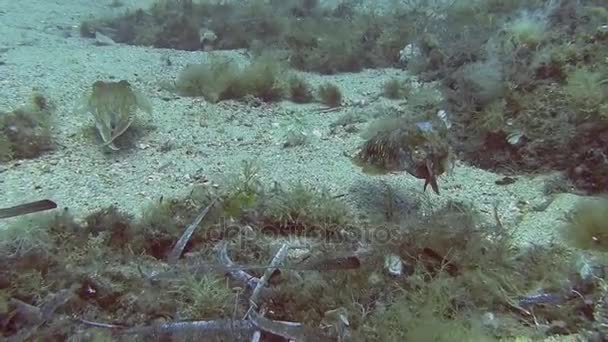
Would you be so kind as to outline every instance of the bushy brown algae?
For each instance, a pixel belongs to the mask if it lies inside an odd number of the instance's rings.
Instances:
[[[567,224],[563,228],[563,236],[568,243],[577,248],[588,250],[608,251],[608,198],[603,197],[581,200],[576,207],[568,216]]]
[[[384,96],[390,99],[404,99],[410,94],[411,90],[409,84],[405,81],[396,78],[392,78],[384,83],[383,88],[383,96]]]
[[[319,86],[317,90],[318,97],[320,102],[330,108],[338,107],[342,105],[342,96],[343,98],[342,92],[338,86],[332,83],[326,83]]]
[[[9,113],[4,113],[0,112],[0,162],[14,159],[31,158],[35,158],[54,149],[55,143],[51,133],[52,111],[52,106],[49,102],[49,99],[40,93],[33,92],[30,104],[17,109]]]
[[[329,239],[338,238],[349,231],[353,223],[349,218],[347,207],[341,202],[332,197],[328,191],[312,189],[300,183],[296,183],[287,188],[277,187],[268,194],[270,198],[261,211],[264,230],[272,235],[299,234],[306,236],[323,237]]]
[[[312,92],[311,86],[304,78],[296,76],[292,76],[289,80],[288,84],[289,88],[289,98],[295,103],[308,103],[314,100],[313,90]]]

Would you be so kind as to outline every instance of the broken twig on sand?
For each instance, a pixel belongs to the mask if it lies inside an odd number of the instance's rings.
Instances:
[[[180,238],[176,243],[174,247],[170,253],[168,257],[168,264],[175,264],[179,259],[186,245],[190,239],[195,230],[200,224],[209,211],[213,206],[216,202],[215,198],[197,217],[186,229]]]

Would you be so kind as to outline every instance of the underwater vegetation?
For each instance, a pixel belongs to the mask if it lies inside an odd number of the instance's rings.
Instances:
[[[317,340],[389,341],[422,340],[452,341],[455,336],[478,341],[520,337],[535,338],[557,334],[593,334],[597,329],[593,316],[602,314],[600,301],[605,294],[602,275],[580,278],[569,251],[557,246],[518,248],[513,243],[507,229],[498,222],[491,224],[481,222],[470,207],[453,201],[427,215],[415,215],[402,224],[381,221],[355,224],[352,213],[336,198],[322,191],[298,184],[287,188],[266,187],[258,181],[254,165],[246,163],[242,172],[216,193],[197,187],[188,196],[155,202],[137,219],[113,207],[98,210],[79,223],[66,210],[18,219],[0,232],[0,259],[5,266],[0,272],[0,330],[6,339],[55,339],[110,338],[117,340],[173,338],[203,338],[209,340],[248,340],[257,329],[264,339],[313,338]],[[174,262],[167,260],[191,221],[200,222]],[[301,239],[279,241],[281,236]],[[386,239],[374,238],[381,230]]]
[[[123,80],[116,82],[96,81],[92,86],[91,91],[85,97],[83,107],[79,111],[91,113],[95,120],[95,125],[100,135],[104,145],[115,151],[120,149],[114,142],[129,129],[136,118],[136,114],[139,109],[148,113],[152,113],[152,108],[151,104],[147,98],[132,87],[128,81]]]
[[[305,79],[297,76],[293,76],[288,80],[289,94],[289,99],[295,103],[308,103],[314,100],[313,90],[312,92],[311,86]]]
[[[470,206],[454,201],[423,215],[414,214],[400,224],[394,221],[354,222],[354,215],[340,199],[325,191],[299,184],[267,187],[259,181],[255,164],[245,163],[242,172],[228,179],[225,186],[216,189],[200,186],[183,197],[162,199],[151,204],[138,219],[114,207],[101,208],[79,222],[65,210],[19,218],[0,231],[0,260],[4,266],[0,271],[0,331],[4,338],[19,340],[36,339],[55,340],[99,338],[123,341],[158,339],[248,340],[257,330],[263,340],[380,341],[426,340],[453,341],[455,335],[465,340],[492,341],[508,338],[536,339],[553,335],[601,336],[601,318],[604,314],[605,278],[599,271],[580,273],[571,251],[559,246],[516,247],[509,232],[500,222],[482,222]]]
[[[88,20],[81,23],[81,36],[94,38],[95,32],[100,32],[121,43],[187,50],[227,50],[245,48],[256,50],[273,51],[283,56],[292,68],[326,74],[361,70],[367,67],[397,66],[399,62],[399,52],[412,31],[405,24],[413,13],[400,9],[387,16],[356,11],[357,1],[344,1],[334,9],[325,8],[317,1],[283,1],[255,1],[244,3],[221,3],[209,1],[198,2],[188,1],[158,1],[149,9],[132,11],[116,18]]]
[[[332,108],[341,106],[342,102],[342,93],[340,89],[337,85],[330,83],[321,84],[318,88],[318,95],[321,103],[322,103],[328,107]]]
[[[30,104],[14,110],[8,113],[0,112],[0,162],[5,162],[14,159],[26,159],[35,158],[45,153],[50,151],[54,148],[54,144],[50,128],[52,113],[52,109],[48,99],[41,94],[35,92],[32,96]]]
[[[282,100],[284,94],[282,74],[280,66],[274,61],[268,58],[260,58],[245,67],[241,67],[231,60],[217,58],[203,64],[194,64],[188,66],[180,72],[176,81],[176,89],[179,94],[186,96],[201,96],[213,103],[230,99],[242,99],[247,96],[251,96],[266,102]]]
[[[605,61],[608,32],[606,28],[608,4],[596,0],[508,1],[457,0],[452,2],[409,1],[395,4],[386,12],[378,13],[362,9],[355,1],[345,0],[330,8],[317,1],[288,0],[239,3],[178,1],[158,1],[149,8],[128,12],[119,17],[89,20],[81,24],[81,35],[91,38],[97,31],[121,43],[190,50],[216,50],[247,49],[254,58],[251,69],[224,62],[190,66],[183,70],[176,83],[178,92],[187,96],[203,96],[211,102],[251,95],[271,101],[287,98],[299,104],[315,100],[331,107],[339,107],[338,94],[325,87],[312,91],[302,82],[278,75],[276,65],[324,74],[360,71],[365,68],[404,67],[421,82],[439,85],[442,98],[438,109],[445,110],[453,124],[448,135],[449,142],[463,161],[485,169],[509,173],[563,171],[577,188],[594,194],[608,190],[607,129],[608,68]],[[421,94],[397,79],[386,81],[383,91],[384,97],[416,102]],[[255,62],[262,56],[273,56],[271,67]]]
[[[441,107],[448,112],[453,125],[448,138],[456,153],[464,160],[481,168],[504,172],[542,172],[550,170],[563,171],[579,189],[594,193],[608,189],[608,165],[604,162],[607,120],[608,73],[604,59],[607,53],[606,4],[597,0],[513,1],[505,3],[499,1],[457,0],[452,3],[413,1],[396,4],[384,14],[360,9],[356,1],[343,1],[333,7],[324,6],[319,1],[285,1],[255,1],[244,4],[183,1],[157,1],[151,8],[133,11],[115,18],[90,20],[82,23],[83,36],[90,36],[98,31],[121,43],[191,50],[222,50],[245,48],[254,56],[269,56],[291,68],[325,74],[359,71],[365,68],[397,67],[406,69],[421,81],[440,83],[442,96]],[[231,65],[219,65],[207,68],[199,66],[183,70],[181,93],[195,93],[215,101],[230,83],[235,83],[235,92],[227,91],[225,97],[238,98],[246,94],[256,93],[271,100],[286,97],[298,103],[311,101],[310,91],[300,82],[281,80],[282,86],[275,86],[273,72],[265,70],[260,77],[241,74]],[[396,80],[389,80],[384,87],[384,96],[394,99],[415,98],[410,89]],[[215,68],[223,75],[217,79],[239,79],[232,82],[198,82],[196,76],[188,77],[187,72],[212,75]],[[332,99],[318,88],[317,100],[331,107],[338,106],[337,98]]]
[[[175,89],[179,95],[193,97],[202,97],[213,104],[225,100],[241,100],[252,98],[265,102],[274,102],[288,99],[296,103],[302,103],[319,102],[331,108],[338,107],[342,104],[342,93],[337,85],[331,83],[321,84],[315,92],[310,84],[304,79],[296,75],[289,75],[286,68],[272,56],[257,57],[249,64],[241,66],[231,59],[213,56],[207,63],[188,65],[180,72],[175,82]]]
[[[606,179],[608,165],[604,161],[605,150],[607,71],[605,60],[606,52],[606,4],[595,1],[561,1],[512,2],[509,6],[500,6],[494,2],[470,1],[456,1],[454,6],[445,9],[445,18],[429,18],[428,30],[410,45],[409,54],[405,56],[407,68],[422,80],[440,82],[454,128],[450,138],[455,149],[465,160],[479,167],[505,172],[543,172],[549,170],[563,171],[579,189],[595,193],[608,190]]]
[[[420,341],[462,341],[535,340],[558,335],[595,341],[607,340],[608,306],[605,268],[607,199],[599,198],[580,203],[563,226],[566,246],[555,244],[522,246],[514,241],[511,227],[503,226],[494,207],[494,222],[484,222],[470,204],[453,201],[417,212],[425,204],[415,203],[405,219],[396,212],[394,190],[387,185],[384,206],[377,214],[362,218],[339,195],[301,183],[268,185],[261,182],[255,164],[245,162],[242,171],[218,187],[197,186],[181,197],[156,199],[137,216],[112,206],[95,210],[79,221],[66,209],[11,219],[0,234],[0,334],[10,340],[107,340]],[[243,66],[227,59],[211,59],[206,63],[187,66],[178,76],[174,88],[182,96],[200,96],[211,102],[254,97],[269,102],[288,99],[296,103],[320,102],[332,110],[345,107],[339,86],[324,82],[315,90],[305,79],[285,73],[287,67],[327,74],[356,71],[369,67],[401,66],[416,74],[421,84],[413,88],[399,78],[388,80],[381,91],[386,98],[407,102],[371,124],[353,162],[371,175],[406,171],[440,193],[439,177],[448,172],[455,152],[466,161],[487,169],[523,172],[561,169],[574,186],[593,192],[608,190],[606,99],[608,73],[606,53],[608,10],[603,1],[507,1],[457,0],[442,8],[439,2],[409,1],[410,6],[381,14],[356,11],[354,1],[346,1],[329,11],[314,1],[195,2],[166,0],[114,19],[82,22],[81,35],[93,38],[98,31],[118,42],[188,50],[249,49],[256,57]],[[117,151],[117,139],[130,129],[139,110],[151,112],[151,103],[126,81],[110,82],[97,81],[86,97],[84,111],[92,113],[104,145]],[[34,97],[34,111],[0,115],[0,147],[10,159],[17,155],[9,132],[44,132],[48,102],[44,97]],[[348,112],[336,125],[366,120]],[[16,216],[12,208],[0,209],[0,218]],[[582,249],[599,260],[578,260]],[[425,4],[440,6],[432,11]],[[39,140],[33,133],[26,139]]]
[[[608,226],[607,222],[608,208],[608,198],[602,197],[589,199],[579,202],[577,206],[569,216],[568,223],[563,230],[565,240],[575,247],[586,250],[597,250],[605,252],[608,251]]]
[[[383,96],[384,96],[390,99],[402,99],[407,98],[411,91],[409,83],[402,80],[396,78],[392,78],[384,83],[383,88]]]

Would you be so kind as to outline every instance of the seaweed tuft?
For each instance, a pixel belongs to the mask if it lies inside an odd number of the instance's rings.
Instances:
[[[293,102],[298,103],[311,103],[314,99],[313,92],[312,92],[310,84],[302,78],[297,76],[294,76],[289,79],[289,97]]]
[[[55,145],[51,134],[49,113],[45,111],[41,111],[33,109],[24,108],[18,109],[10,113],[0,113],[0,161],[7,161],[13,159],[30,159],[38,157],[54,149]]]
[[[114,206],[110,206],[110,207],[98,210],[86,217],[86,229],[91,236],[96,236],[102,233],[108,233],[107,242],[110,247],[122,249],[130,245],[134,237],[132,218],[131,216],[121,211]]]
[[[329,83],[325,83],[318,87],[318,96],[321,103],[327,106],[332,108],[334,107],[338,107],[342,105],[342,93],[340,89],[337,85]]]
[[[281,67],[274,63],[271,58],[265,58],[259,57],[246,67],[241,67],[231,60],[225,59],[213,59],[207,63],[190,65],[181,71],[176,81],[176,89],[181,95],[194,97],[203,96],[207,101],[215,103],[223,100],[234,99],[239,100],[248,96],[252,96],[266,102],[278,101],[283,98],[282,75]]]
[[[184,316],[193,319],[201,320],[228,317],[234,304],[233,294],[231,290],[224,279],[214,275],[206,275],[200,276],[190,275],[186,275],[173,284],[170,291],[182,305],[180,311],[182,311]]]
[[[566,241],[573,246],[582,249],[591,250],[608,251],[608,198],[602,197],[600,198],[595,198],[582,201],[575,207],[574,211],[570,214],[568,222],[563,229],[563,234]]]
[[[270,194],[270,199],[262,212],[262,228],[268,233],[281,235],[292,234],[319,236],[327,238],[334,238],[338,237],[351,226],[352,222],[349,218],[347,207],[340,201],[332,197],[330,192],[315,190],[299,182],[287,188],[277,187]]]
[[[406,82],[403,81],[396,78],[392,78],[384,83],[383,88],[383,96],[390,99],[402,99],[408,97],[411,91],[411,89]]]

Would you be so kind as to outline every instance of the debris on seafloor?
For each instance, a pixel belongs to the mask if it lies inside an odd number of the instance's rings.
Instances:
[[[258,301],[264,297],[272,290],[267,287],[268,280],[281,266],[287,257],[290,248],[290,244],[283,244],[265,270],[261,278],[254,277],[235,266],[228,256],[227,250],[228,244],[222,241],[217,247],[219,261],[226,267],[227,273],[236,279],[244,282],[252,291],[249,301],[250,307],[242,320],[223,319],[200,321],[181,321],[135,327],[124,325],[95,322],[82,319],[76,320],[85,325],[111,330],[115,333],[126,335],[140,335],[156,333],[195,333],[199,336],[223,334],[239,341],[247,336],[253,336],[252,340],[259,340],[262,331],[291,340],[300,341],[331,341],[335,339],[301,323],[275,320],[264,317],[265,310],[264,304]]]
[[[46,200],[41,200],[27,203],[7,208],[0,208],[0,219],[13,217],[20,216],[32,213],[54,209],[57,207],[57,204],[51,200],[45,199]]]
[[[200,224],[205,217],[216,202],[214,199],[210,204],[205,207],[204,209],[197,217],[186,229],[180,238],[176,243],[168,257],[169,264],[175,264],[180,257],[186,245],[190,239],[195,230]]]

